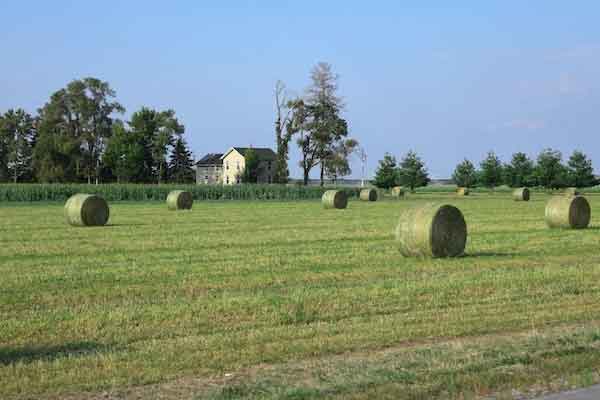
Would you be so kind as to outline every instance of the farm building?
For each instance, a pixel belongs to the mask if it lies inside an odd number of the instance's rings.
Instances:
[[[259,161],[258,174],[258,183],[273,183],[274,176],[275,172],[276,154],[272,149],[268,148],[232,147],[226,153],[222,155],[221,159],[223,168],[223,184],[230,185],[241,183],[241,176],[245,168],[245,155],[251,148],[255,153]]]
[[[218,184],[222,183],[223,173],[223,162],[221,158],[224,155],[221,153],[210,153],[206,155],[196,163],[196,184]]]

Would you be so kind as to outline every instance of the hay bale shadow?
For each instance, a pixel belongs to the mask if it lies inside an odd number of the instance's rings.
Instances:
[[[56,359],[81,355],[105,352],[109,350],[108,346],[103,345],[93,342],[75,342],[57,346],[26,346],[21,348],[13,349],[4,347],[0,347],[0,365],[10,365],[18,362],[23,363],[29,363],[41,360],[51,361]]]

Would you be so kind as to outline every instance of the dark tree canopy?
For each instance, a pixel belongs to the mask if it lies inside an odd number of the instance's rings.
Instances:
[[[505,183],[511,187],[526,187],[535,185],[534,166],[534,162],[524,153],[518,152],[513,155],[510,163],[506,165],[504,173],[505,177]]]
[[[594,175],[593,170],[592,162],[583,152],[575,150],[568,160],[567,170],[570,186],[581,187],[589,187],[597,184],[597,181]]]
[[[502,164],[500,160],[494,152],[490,151],[485,158],[480,164],[481,172],[480,170],[479,180],[482,185],[489,188],[493,188],[498,186],[502,184],[503,176],[503,168]]]
[[[143,176],[144,164],[144,148],[142,139],[136,133],[131,131],[120,121],[113,123],[113,132],[106,149],[103,159],[105,165],[111,169],[113,175],[117,177],[117,182],[135,182],[139,177]]]
[[[182,137],[178,137],[176,140],[172,150],[168,168],[169,181],[176,183],[193,183],[195,180],[195,175],[193,167],[194,165],[193,157],[191,151],[188,149],[187,144]]]
[[[462,162],[457,165],[452,176],[453,181],[457,186],[462,187],[470,188],[476,185],[477,181],[477,173],[473,164],[468,159],[464,159]]]
[[[414,151],[409,151],[401,161],[398,171],[399,181],[402,186],[408,187],[412,190],[419,187],[426,186],[430,181],[424,162],[418,157]]]
[[[543,187],[548,188],[561,188],[569,186],[567,172],[565,167],[562,163],[562,156],[561,152],[550,149],[545,149],[538,155],[537,162],[535,169],[535,176],[538,184]]]
[[[379,188],[388,189],[398,185],[399,181],[396,158],[392,154],[386,153],[383,159],[379,161],[379,165],[376,171],[374,181],[374,185]]]
[[[244,171],[242,172],[241,181],[244,183],[257,183],[259,174],[260,162],[256,151],[251,148],[246,151],[244,155],[245,163]]]

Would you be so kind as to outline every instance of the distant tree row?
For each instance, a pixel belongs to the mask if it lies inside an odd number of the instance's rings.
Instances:
[[[64,88],[52,94],[48,102],[33,116],[22,109],[9,110],[0,116],[0,182],[98,182],[102,181],[137,182],[192,182],[194,177],[192,156],[183,137],[185,129],[178,121],[173,110],[160,111],[144,108],[134,113],[127,123],[115,117],[125,112],[124,107],[114,100],[116,95],[107,82],[92,78],[72,81]]]
[[[374,185],[378,187],[387,189],[397,186],[403,186],[413,190],[418,187],[426,186],[430,181],[427,170],[424,163],[418,155],[414,151],[409,151],[401,160],[399,165],[393,155],[386,153],[383,159],[379,163],[374,180]]]
[[[574,151],[565,165],[562,160],[562,155],[560,151],[545,149],[540,153],[535,161],[531,159],[524,153],[520,152],[513,154],[510,163],[504,164],[494,152],[489,152],[477,170],[472,162],[466,159],[456,166],[452,178],[458,186],[469,187],[479,186],[493,188],[502,185],[506,185],[511,187],[536,186],[547,188],[582,187],[589,187],[598,184],[593,172],[592,162],[582,151]]]

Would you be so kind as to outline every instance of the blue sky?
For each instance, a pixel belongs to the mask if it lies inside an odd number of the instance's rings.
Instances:
[[[330,62],[340,77],[340,89],[347,105],[345,113],[352,133],[367,150],[370,174],[386,151],[399,157],[411,148],[423,157],[433,177],[447,177],[464,156],[477,163],[492,149],[506,162],[514,151],[524,151],[534,156],[546,146],[561,150],[566,158],[575,148],[585,151],[600,166],[599,112],[600,108],[600,23],[600,2],[588,1],[455,1],[241,1],[112,1],[94,2],[60,1],[48,2],[23,0],[1,4],[0,45],[0,111],[19,106],[33,112],[57,90],[74,78],[93,76],[110,82],[129,114],[143,106],[174,109],[186,127],[188,140],[196,157],[235,145],[274,146],[272,93],[275,82],[282,79],[293,93],[303,93],[311,67],[319,61]],[[296,147],[292,147],[291,175],[300,177]],[[358,162],[354,161],[354,176],[361,174]]]

